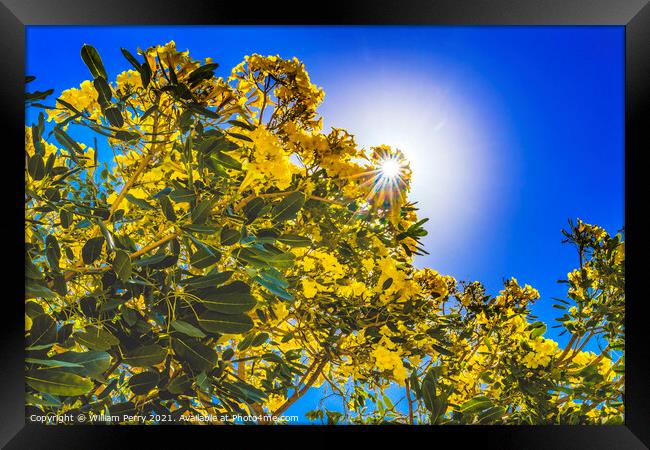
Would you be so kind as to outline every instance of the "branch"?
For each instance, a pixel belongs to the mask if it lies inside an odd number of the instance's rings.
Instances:
[[[172,233],[162,238],[157,241],[150,244],[131,254],[130,257],[132,259],[136,258],[154,249],[159,247],[175,238],[179,235],[179,232],[172,232]]]
[[[327,357],[323,357],[323,358],[318,365],[314,371],[309,377],[306,383],[302,388],[298,388],[293,392],[292,396],[287,399],[283,405],[278,408],[274,413],[274,415],[279,416],[284,412],[304,394],[314,383],[327,363],[328,361]],[[308,370],[306,374],[307,375],[311,369],[316,364],[318,360],[316,358]]]
[[[569,341],[565,347],[562,353],[559,357],[556,362],[556,366],[557,365],[562,362],[563,358],[567,355],[570,350],[578,337],[577,334],[573,334]]]
[[[292,193],[297,192],[297,190],[293,190],[289,191],[278,192],[262,194],[256,195],[258,194],[252,194],[242,199],[234,208],[234,212],[239,212],[246,204],[252,200],[257,197],[266,198],[273,198],[288,195]]]
[[[573,351],[569,357],[565,360],[560,362],[563,367],[564,366],[571,362],[584,347],[594,335],[594,331],[590,331],[589,333],[583,342],[575,349]],[[558,366],[560,365],[559,363]]]
[[[410,390],[410,384],[408,380],[407,379],[405,383],[406,391],[406,395],[408,403],[408,412],[409,424],[413,425],[414,423],[413,410],[413,405]]]
[[[156,140],[151,146],[150,150],[146,157],[141,160],[133,175],[126,183],[111,207],[109,214],[109,220],[130,189],[144,171],[146,167],[153,157],[155,156],[158,142]],[[152,135],[153,135],[153,139],[157,139],[157,133],[159,114],[155,116]]]
[[[164,244],[178,236],[179,232],[174,232],[152,243],[129,255],[132,260]],[[90,273],[101,273],[109,269],[110,266],[99,268],[76,268],[81,264],[77,264],[77,267],[68,269],[64,274],[65,281],[69,281],[81,274]],[[54,282],[52,281],[48,284],[50,288],[53,286]]]
[[[346,205],[342,203],[335,200],[332,200],[317,196],[313,195],[309,197],[310,199],[326,203],[343,207]]]

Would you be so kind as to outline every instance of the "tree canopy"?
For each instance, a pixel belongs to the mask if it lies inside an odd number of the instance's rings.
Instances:
[[[299,60],[253,54],[231,70],[229,78],[217,77],[218,64],[211,60],[197,61],[171,43],[123,55],[133,68],[110,78],[96,49],[85,44],[80,52],[92,78],[64,92],[50,105],[44,104],[52,91],[27,93],[27,107],[44,109],[37,123],[25,128],[26,298],[25,304],[27,405],[34,411],[157,415],[175,420],[191,414],[282,414],[313,386],[341,399],[342,409],[321,407],[308,413],[309,420],[330,423],[502,424],[621,423],[623,415],[624,359],[624,243],[622,233],[613,235],[579,220],[563,232],[567,242],[577,248],[577,269],[567,275],[567,296],[555,305],[561,315],[555,325],[571,336],[565,348],[544,336],[548,326],[532,317],[529,306],[540,297],[534,288],[509,278],[497,296],[489,295],[480,283],[460,281],[413,264],[414,255],[426,253],[420,241],[426,233],[416,205],[408,199],[411,170],[401,151],[382,145],[363,150],[345,129],[323,130],[317,108],[324,96]],[[97,145],[76,141],[72,128],[92,129],[111,148],[111,161],[99,160]],[[385,392],[392,385],[404,392],[399,404]],[[585,344],[598,340],[600,353],[584,351]]]

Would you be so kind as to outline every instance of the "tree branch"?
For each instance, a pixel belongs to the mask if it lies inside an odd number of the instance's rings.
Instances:
[[[121,202],[125,197],[129,190],[144,171],[150,161],[155,156],[158,144],[157,140],[157,133],[159,114],[156,114],[154,121],[152,136],[155,141],[151,146],[150,150],[146,157],[141,160],[134,173],[124,186],[113,203],[109,213],[109,221]]]
[[[293,190],[289,191],[277,192],[271,193],[259,194],[252,194],[244,198],[239,202],[235,205],[234,210],[235,212],[239,212],[245,205],[253,199],[257,197],[266,198],[273,198],[288,195],[292,193],[297,192],[297,190]]]
[[[327,357],[323,357],[323,358],[318,364],[318,365],[302,388],[297,387],[296,389],[283,405],[278,408],[274,413],[274,415],[279,416],[284,412],[301,397],[304,395],[304,394],[314,383],[327,363],[328,361]],[[316,359],[306,374],[307,375],[311,369],[318,361]]]
[[[129,255],[132,260],[164,244],[178,236],[179,232],[174,232],[152,243]],[[67,269],[64,275],[65,281],[69,281],[79,275],[87,273],[101,273],[109,269],[109,266],[100,268],[76,268],[80,266],[78,263],[76,267]],[[53,281],[48,284],[50,288],[54,285]]]
[[[413,404],[410,391],[410,384],[408,380],[407,379],[405,383],[406,391],[406,395],[408,403],[408,412],[409,424],[413,425],[414,423],[413,408]]]

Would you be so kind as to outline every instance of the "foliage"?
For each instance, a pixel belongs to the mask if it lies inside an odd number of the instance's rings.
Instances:
[[[568,299],[558,299],[559,325],[572,335],[565,349],[543,336],[547,326],[531,317],[529,306],[540,295],[531,287],[508,279],[499,295],[489,297],[480,283],[465,283],[413,265],[413,255],[425,253],[419,242],[426,232],[407,196],[411,171],[400,152],[384,146],[363,150],[343,128],[324,133],[316,109],[325,94],[312,84],[301,61],[253,55],[234,68],[227,79],[214,75],[219,66],[211,60],[197,61],[171,43],[133,53],[121,49],[132,68],[110,82],[99,54],[88,44],[80,51],[93,79],[63,92],[52,107],[41,103],[52,91],[27,94],[28,105],[46,110],[26,132],[26,361],[27,405],[46,412],[71,412],[160,414],[178,419],[189,414],[282,414],[310,388],[321,386],[343,400],[340,412],[322,408],[309,412],[310,419],[338,423],[620,423],[622,419],[623,373],[624,244],[621,234],[611,237],[602,229],[579,221],[564,234],[579,250],[580,267],[568,275]],[[93,149],[71,137],[72,130],[83,126],[106,138],[114,159],[99,162],[96,139]],[[394,404],[385,392],[391,386],[401,386],[408,413]],[[606,344],[598,355],[582,350],[595,337]],[[399,166],[398,176],[386,176],[380,168],[389,159]]]

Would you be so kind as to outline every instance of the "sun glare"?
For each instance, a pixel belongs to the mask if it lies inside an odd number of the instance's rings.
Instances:
[[[400,162],[396,159],[391,158],[385,160],[381,162],[380,167],[381,176],[390,179],[394,179],[400,176],[401,170],[401,166]]]

